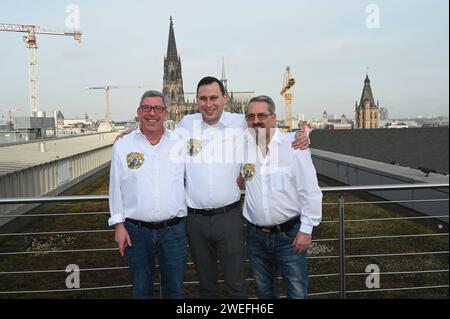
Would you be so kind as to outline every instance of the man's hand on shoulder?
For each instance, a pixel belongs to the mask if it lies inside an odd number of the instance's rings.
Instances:
[[[309,147],[310,143],[309,135],[310,131],[309,127],[306,125],[302,125],[301,130],[296,133],[295,135],[295,139],[292,143],[292,147],[295,149],[305,150]]]
[[[115,141],[115,142],[127,135],[133,131],[133,129],[128,129],[122,132],[118,135],[116,136]]]

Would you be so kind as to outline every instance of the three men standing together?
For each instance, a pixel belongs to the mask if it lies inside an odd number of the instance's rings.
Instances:
[[[152,298],[155,256],[159,258],[164,298],[184,298],[183,277],[186,264],[186,226],[193,259],[199,276],[201,298],[219,298],[217,260],[221,261],[226,289],[230,298],[247,298],[244,265],[245,255],[245,238],[239,190],[236,180],[242,168],[246,182],[247,193],[243,211],[248,225],[247,247],[260,298],[274,298],[278,296],[274,285],[276,269],[281,269],[290,298],[304,298],[307,294],[307,273],[305,252],[310,243],[312,228],[321,221],[321,195],[309,151],[293,150],[309,145],[308,137],[300,132],[291,146],[292,135],[283,134],[275,129],[274,103],[259,97],[253,98],[248,105],[246,115],[223,112],[228,97],[221,81],[212,77],[205,77],[197,85],[197,100],[199,113],[185,116],[174,133],[164,130],[163,122],[167,117],[167,105],[161,93],[154,91],[145,92],[138,109],[140,127],[114,144],[110,186],[110,225],[116,228],[116,241],[122,254],[127,256],[132,277],[134,298]],[[211,155],[223,149],[242,155],[243,160],[223,161],[209,161],[198,157],[205,154]],[[237,138],[226,133],[229,129],[244,133],[244,143],[232,144]],[[248,157],[249,150],[262,149],[261,157]],[[269,132],[262,144],[257,138],[262,131]],[[253,135],[247,134],[247,125],[260,131]],[[272,166],[275,162],[281,165],[280,170]],[[269,160],[271,169],[266,170]]]

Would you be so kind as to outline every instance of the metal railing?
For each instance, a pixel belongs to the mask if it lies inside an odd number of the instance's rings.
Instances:
[[[346,219],[345,208],[351,205],[369,204],[373,205],[411,203],[418,202],[425,203],[448,202],[448,189],[446,198],[434,199],[406,200],[378,200],[370,201],[346,202],[344,195],[357,191],[399,190],[422,189],[436,189],[449,188],[449,184],[409,184],[327,187],[320,188],[323,193],[339,193],[338,203],[323,203],[324,207],[331,205],[338,205],[339,211],[339,220],[325,220],[321,224],[338,223],[339,229],[339,236],[335,238],[324,238],[314,239],[312,243],[334,242],[339,241],[339,255],[307,256],[311,260],[330,259],[339,260],[339,272],[319,274],[311,274],[309,278],[326,278],[339,277],[339,290],[323,291],[309,294],[311,296],[338,295],[342,298],[346,298],[350,293],[354,294],[381,291],[398,291],[436,289],[447,288],[448,295],[448,284],[433,284],[425,286],[403,287],[398,287],[382,289],[347,290],[347,277],[368,276],[368,272],[346,272],[347,260],[361,258],[442,255],[448,254],[449,250],[411,252],[366,254],[346,254],[346,243],[350,241],[367,240],[409,238],[448,236],[448,232],[416,234],[385,235],[346,237],[345,224],[352,223],[411,220],[415,221],[431,219],[446,220],[448,228],[448,211],[438,215],[428,216],[416,216]],[[63,203],[69,202],[104,201],[108,200],[108,195],[83,195],[81,196],[69,196],[34,198],[8,198],[0,199],[0,204]],[[0,291],[0,296],[7,295],[46,293],[130,288],[131,285],[115,285],[97,287],[70,289],[14,290]],[[85,252],[118,251],[116,247],[109,248],[93,248],[34,251],[14,251],[0,252],[0,257],[5,256],[36,254],[59,254]],[[0,239],[12,236],[23,236],[69,234],[87,234],[113,232],[113,229],[98,229],[94,230],[44,231],[0,233]],[[78,213],[34,214],[12,215],[0,215],[0,218],[44,217],[65,216],[80,216],[109,215],[109,212],[82,212]],[[448,273],[448,262],[447,267],[443,269],[434,269],[378,272],[380,276],[444,273]],[[11,271],[4,271],[0,270],[0,275],[18,275],[66,272],[66,269],[55,269]],[[128,269],[126,266],[79,269],[84,272]],[[185,285],[198,285],[198,281],[185,281]],[[247,282],[253,282],[253,278],[247,278]],[[160,294],[162,295],[160,283],[154,284],[160,287]],[[192,261],[187,264],[192,267]]]

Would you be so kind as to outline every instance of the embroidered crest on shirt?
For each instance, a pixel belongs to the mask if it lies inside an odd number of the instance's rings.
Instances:
[[[256,171],[255,164],[245,164],[243,168],[244,175],[244,179],[245,181],[249,181],[253,178],[256,173]]]
[[[187,152],[188,156],[196,156],[200,153],[202,148],[202,144],[201,141],[194,139],[189,139],[187,143]]]
[[[131,169],[138,169],[143,165],[144,161],[144,154],[142,153],[133,152],[128,154],[126,159],[127,161],[127,166]]]

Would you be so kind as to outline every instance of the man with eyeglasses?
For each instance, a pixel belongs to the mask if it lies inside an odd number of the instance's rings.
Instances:
[[[132,298],[154,298],[155,257],[158,257],[162,289],[164,298],[184,298],[183,281],[187,258],[186,217],[187,213],[184,182],[185,165],[182,160],[174,160],[171,152],[177,140],[171,138],[171,132],[165,130],[163,124],[167,119],[167,100],[160,91],[148,91],[143,94],[137,112],[140,127],[114,143],[110,174],[109,203],[111,216],[108,221],[109,225],[115,227],[115,239],[121,255],[126,255],[133,285]]]
[[[246,192],[243,215],[247,222],[247,249],[256,283],[258,297],[265,299],[279,298],[277,274],[281,273],[288,298],[307,298],[308,274],[306,252],[311,243],[312,229],[320,223],[322,215],[322,196],[309,150],[294,150],[284,137],[285,133],[276,128],[275,104],[270,97],[262,95],[250,99],[246,109],[246,118],[250,134],[246,144],[246,151],[242,174],[245,180]]]
[[[197,102],[199,113],[184,116],[173,134],[182,136],[180,140],[185,143],[186,167],[186,201],[188,208],[188,231],[190,247],[195,267],[199,276],[200,288],[200,298],[215,299],[220,297],[218,282],[218,259],[221,263],[227,295],[231,298],[247,298],[244,264],[245,258],[245,247],[244,224],[242,218],[242,208],[240,202],[241,193],[237,184],[242,162],[235,157],[230,161],[222,160],[218,153],[223,150],[222,158],[227,156],[235,147],[232,136],[227,137],[227,132],[234,130],[244,133],[248,129],[244,114],[224,112],[224,108],[229,98],[222,82],[214,77],[207,76],[201,79],[197,86]],[[305,132],[298,132],[292,144],[293,149],[307,148],[309,144],[309,138]],[[130,133],[124,131],[118,138]]]
[[[188,232],[191,252],[197,272],[199,276],[201,298],[219,298],[218,273],[218,260],[220,261],[226,290],[230,298],[247,298],[244,266],[245,256],[245,235],[240,201],[241,193],[237,185],[236,180],[239,175],[242,162],[237,157],[227,162],[227,155],[238,152],[239,146],[234,143],[235,138],[239,139],[238,135],[234,136],[233,130],[245,134],[247,127],[244,115],[235,113],[224,112],[224,107],[228,101],[228,95],[222,82],[214,77],[207,76],[200,80],[197,86],[197,102],[199,113],[185,116],[179,124],[177,130],[182,129],[187,132],[186,147],[188,151],[188,156],[186,164],[186,198],[188,209]],[[299,134],[293,146],[297,148],[301,146],[305,148],[309,143],[308,137],[304,134]]]

